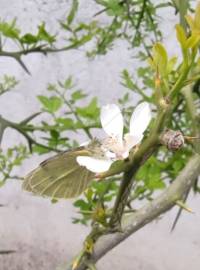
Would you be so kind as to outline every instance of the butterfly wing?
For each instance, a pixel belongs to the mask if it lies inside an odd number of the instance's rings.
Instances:
[[[52,197],[53,198],[72,198],[77,196],[81,194],[88,186],[92,179],[94,179],[95,174],[84,167],[79,165],[76,161],[76,157],[82,155],[86,155],[90,156],[91,154],[88,150],[83,147],[78,147],[80,148],[70,151],[66,151],[46,160],[40,164],[37,168],[28,174],[25,178],[22,186],[24,190],[29,191],[36,195]]]

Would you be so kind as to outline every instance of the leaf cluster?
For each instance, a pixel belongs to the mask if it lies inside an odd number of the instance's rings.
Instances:
[[[161,101],[165,98],[171,98],[175,91],[171,91],[178,88],[173,101],[171,110],[165,127],[182,131],[184,135],[193,135],[194,123],[188,111],[188,105],[184,95],[180,89],[197,82],[199,69],[199,61],[196,56],[200,40],[199,33],[198,10],[195,18],[186,17],[191,30],[187,34],[180,24],[176,28],[178,41],[182,50],[182,62],[175,57],[170,58],[164,45],[160,42],[161,36],[158,26],[157,10],[173,4],[168,3],[155,5],[150,1],[134,1],[100,0],[96,1],[100,10],[89,23],[76,21],[79,5],[78,0],[74,0],[69,13],[64,21],[60,22],[61,28],[69,34],[67,47],[71,49],[93,41],[91,50],[87,51],[89,56],[94,56],[98,54],[104,54],[114,47],[116,40],[122,39],[127,41],[131,49],[140,46],[137,55],[141,62],[141,66],[136,71],[123,70],[121,74],[121,83],[126,90],[119,98],[118,102],[124,114],[125,120],[125,129],[128,130],[129,120],[133,110],[137,102],[132,103],[136,96],[139,101],[146,101],[151,104],[154,115],[159,114],[162,108]],[[5,183],[6,179],[13,178],[13,170],[23,162],[31,153],[46,154],[52,151],[58,152],[78,146],[80,141],[80,135],[84,134],[86,140],[93,138],[94,131],[100,128],[99,116],[100,110],[97,97],[91,97],[85,90],[79,89],[70,75],[65,81],[58,81],[57,83],[48,85],[46,93],[37,97],[40,107],[40,111],[17,124],[10,121],[1,121],[3,129],[10,127],[16,130],[27,139],[28,145],[16,147],[0,154],[1,178],[1,183]],[[152,200],[157,192],[169,185],[185,165],[195,149],[193,143],[188,143],[179,151],[175,153],[171,152],[163,146],[159,148],[139,170],[135,177],[135,181],[124,213],[135,210],[135,203],[141,201]],[[112,203],[116,197],[122,175],[111,177],[105,181],[95,182],[86,190],[83,197],[75,201],[74,205],[80,215],[73,219],[74,223],[99,223],[106,226],[112,210]],[[21,52],[13,53],[19,61],[21,55],[37,51],[44,53],[55,52],[66,49],[54,47],[56,43],[56,36],[48,32],[44,23],[40,24],[36,34],[27,33],[22,35],[16,24],[16,19],[9,23],[0,21],[1,40],[10,39],[19,46]],[[17,82],[13,77],[4,76],[3,81],[0,85],[0,94],[5,93],[15,86]],[[197,112],[200,108],[199,99],[199,85],[195,84],[192,90],[192,96]],[[180,79],[186,68],[191,67],[192,75],[187,79]],[[100,16],[108,16],[108,25],[101,25]],[[2,44],[1,49],[1,55],[6,55]],[[152,41],[157,41],[151,49]],[[181,87],[177,87],[179,81],[181,81]],[[149,31],[154,36],[148,35]],[[151,124],[149,130],[153,129]]]

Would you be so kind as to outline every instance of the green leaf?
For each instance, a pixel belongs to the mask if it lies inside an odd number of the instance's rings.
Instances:
[[[23,43],[28,44],[34,44],[38,42],[38,37],[33,35],[29,33],[27,34],[25,34],[25,35],[21,37],[20,41]]]
[[[111,16],[121,16],[119,15],[123,14],[123,5],[121,5],[121,3],[117,0],[111,0],[107,1],[103,1],[105,2],[108,9],[107,10],[107,14]]]
[[[159,43],[156,43],[153,47],[153,60],[155,64],[157,70],[157,67],[159,72],[162,76],[164,76],[166,75],[166,71],[168,60],[168,58],[167,53],[164,47],[161,43],[157,42]]]
[[[56,96],[48,97],[40,95],[41,96],[38,96],[39,101],[41,102],[44,108],[44,110],[49,111],[47,112],[53,113],[59,110],[62,105],[63,102],[62,99]]]
[[[187,39],[186,43],[186,47],[189,48],[193,48],[197,46],[200,41],[200,35],[194,34],[193,34]]]
[[[181,45],[182,48],[185,48],[186,46],[186,41],[187,39],[186,34],[182,26],[178,24],[176,26],[176,35],[177,39]]]
[[[58,118],[56,119],[57,123],[58,123],[62,125],[62,129],[64,130],[71,129],[71,130],[75,129],[75,125],[74,121],[70,118]]]
[[[84,91],[78,90],[74,92],[71,96],[71,98],[75,101],[85,98],[87,95],[82,92]]]
[[[151,177],[148,182],[147,185],[150,190],[158,189],[162,189],[165,188],[166,185],[165,184],[161,179],[155,179],[152,177]]]
[[[50,91],[56,91],[57,90],[57,86],[54,84],[49,83],[47,87],[47,90]]]
[[[73,205],[76,207],[80,208],[82,210],[89,210],[90,209],[90,205],[83,200],[84,199],[80,199],[76,201],[75,201]]]
[[[174,170],[175,173],[177,173],[182,169],[183,165],[182,161],[176,160],[172,163],[172,166]]]
[[[38,26],[38,30],[37,39],[42,41],[46,41],[51,44],[54,42],[55,42],[56,38],[55,40],[55,35],[53,35],[49,34],[45,28],[45,23],[42,23],[42,24]]]
[[[124,69],[122,73],[122,77],[124,80],[123,85],[129,89],[135,91],[136,87],[132,80],[132,79],[128,71],[125,69],[125,71]]]
[[[192,32],[195,27],[194,20],[193,19],[190,15],[186,15],[185,18],[187,22],[190,27],[190,28]]]
[[[49,150],[46,148],[42,146],[38,145],[35,145],[31,148],[33,148],[33,152],[38,153],[40,155],[44,154],[49,153]]]
[[[16,19],[15,19],[10,23],[8,23],[3,21],[1,22],[0,20],[0,31],[4,36],[15,39],[19,39],[20,30],[16,27]]]
[[[79,3],[78,4],[78,0],[73,0],[72,3],[71,9],[69,14],[67,18],[67,23],[70,24],[72,23],[77,12]]]
[[[173,57],[169,59],[167,66],[167,74],[170,74],[173,70],[177,62],[177,57]]]
[[[58,82],[59,86],[65,89],[66,90],[73,88],[74,84],[73,83],[72,76],[70,76],[63,82],[65,83],[63,83],[59,81]]]
[[[51,129],[53,130],[50,130],[51,137],[55,140],[58,141],[58,140],[60,136],[59,132],[55,130]]]
[[[76,110],[78,114],[85,118],[89,118],[94,119],[98,118],[100,111],[100,110],[97,104],[97,99],[96,97],[92,99],[88,106],[81,108],[77,108],[77,110]]]
[[[91,34],[87,34],[83,36],[78,40],[74,42],[74,48],[79,47],[77,46],[82,46],[83,45],[91,40],[93,36]]]

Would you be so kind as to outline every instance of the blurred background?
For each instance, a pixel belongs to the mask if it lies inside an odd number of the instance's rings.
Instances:
[[[0,190],[0,215],[0,250],[12,250],[16,252],[5,255],[0,255],[0,270],[55,270],[58,265],[63,265],[71,260],[80,248],[81,244],[89,230],[85,225],[72,225],[72,217],[76,216],[75,209],[72,204],[73,200],[63,201],[53,205],[50,200],[36,197],[22,191],[20,181],[10,180]],[[98,56],[93,60],[86,58],[84,48],[45,56],[40,54],[27,55],[23,60],[32,74],[28,75],[12,58],[0,58],[0,66],[1,74],[15,75],[19,83],[13,91],[2,96],[0,100],[0,114],[6,118],[15,121],[20,121],[25,117],[40,110],[36,96],[45,92],[48,83],[53,83],[58,80],[62,80],[72,75],[79,86],[87,91],[91,97],[98,95],[100,104],[114,103],[124,90],[120,82],[120,73],[125,67],[133,72],[137,66],[137,60],[133,58],[125,43],[120,40],[110,52],[104,56]],[[174,220],[177,209],[169,212],[164,217],[146,226],[124,242],[99,261],[98,266],[99,270],[114,268],[118,270],[124,269],[129,270],[135,269],[139,270],[169,270],[174,269],[178,270],[199,269],[200,263],[200,216],[199,212],[200,198],[191,194],[187,204],[194,210],[194,214],[183,213],[174,232],[170,234],[170,229]],[[56,33],[58,21],[64,19],[70,7],[67,0],[48,1],[38,0],[0,0],[0,18],[8,20],[17,17],[17,22],[23,31],[34,32],[40,22],[45,21],[48,29]],[[174,26],[178,20],[171,9],[160,15],[160,26],[164,34],[164,42],[170,55],[178,52],[174,40]],[[80,1],[80,9],[78,20],[87,22],[98,10],[93,1]],[[4,136],[2,149],[20,142],[24,139],[15,131],[8,129]],[[37,166],[45,158],[34,155],[31,159],[27,160],[20,168],[20,174],[24,175]],[[102,23],[106,23],[107,17],[101,16]]]

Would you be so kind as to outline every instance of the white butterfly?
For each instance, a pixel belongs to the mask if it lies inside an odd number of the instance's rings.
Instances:
[[[129,133],[123,136],[123,118],[119,108],[116,105],[112,104],[102,107],[101,112],[101,124],[108,137],[101,141],[95,139],[83,146],[60,153],[44,161],[24,178],[23,187],[24,190],[29,191],[37,195],[43,196],[47,196],[58,199],[59,198],[72,198],[78,196],[87,188],[91,181],[95,178],[95,174],[107,171],[114,161],[127,158],[131,149],[138,144],[139,144],[143,137],[143,134],[151,119],[151,111],[148,103],[144,102],[137,106],[131,117],[130,124]]]

